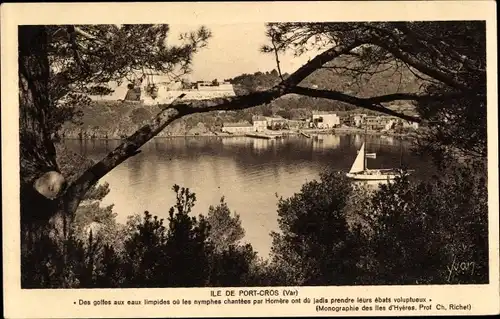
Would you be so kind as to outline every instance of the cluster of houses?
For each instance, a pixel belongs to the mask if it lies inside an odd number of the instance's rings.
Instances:
[[[309,126],[311,128],[325,129],[339,127],[343,126],[346,127],[365,128],[369,130],[384,131],[392,129],[398,126],[409,128],[418,129],[418,123],[414,122],[410,122],[394,116],[380,115],[354,114],[350,112],[329,112],[313,111]]]
[[[303,121],[295,120],[290,120],[280,117],[253,116],[252,119],[252,123],[246,122],[228,123],[224,123],[222,129],[223,132],[232,133],[240,133],[263,132],[269,130],[292,129],[299,129]]]
[[[399,127],[415,129],[418,129],[419,125],[417,122],[410,122],[394,116],[369,116],[365,114],[353,114],[345,124],[346,125],[359,128],[365,128],[370,130],[381,131],[385,131]]]
[[[263,132],[267,130],[278,130],[311,129],[331,129],[339,127],[352,127],[378,131],[386,131],[398,127],[417,129],[419,123],[414,123],[403,120],[397,117],[380,115],[375,116],[363,114],[355,114],[347,112],[337,112],[313,111],[310,118],[295,120],[291,120],[276,116],[271,117],[257,116],[252,116],[252,123],[247,122],[227,123],[223,123],[222,131],[233,134],[240,133]]]

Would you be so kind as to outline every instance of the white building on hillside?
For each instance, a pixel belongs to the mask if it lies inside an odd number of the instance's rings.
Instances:
[[[419,128],[419,123],[417,122],[412,122],[404,120],[400,121],[402,122],[403,127],[407,128],[411,128],[415,129],[415,130]]]
[[[353,114],[351,118],[351,124],[356,127],[361,127],[364,121],[364,118],[368,115],[364,114]]]
[[[237,123],[223,123],[222,132],[233,133],[231,134],[238,133],[247,133],[254,132],[254,130],[255,130],[253,125],[247,122],[241,122]]]
[[[252,119],[254,130],[257,132],[262,132],[266,130],[267,130],[267,119],[263,116],[253,116]]]
[[[340,125],[340,119],[338,115],[334,113],[329,112],[317,111],[313,111],[312,118],[312,124],[316,127],[322,129],[333,128]]]
[[[113,101],[124,100],[129,97],[148,105],[166,104],[170,103],[178,97],[184,94],[183,100],[197,100],[236,96],[232,84],[225,82],[219,82],[215,81],[211,82],[200,81],[188,84],[178,81],[174,81],[169,77],[165,75],[154,75],[142,78],[142,81],[136,77],[133,82],[125,80],[119,85],[115,82],[108,83],[108,87],[114,91],[112,94],[103,96],[90,96],[94,100],[109,100]],[[134,87],[133,89],[130,87],[131,83]],[[132,90],[134,94],[130,94]]]

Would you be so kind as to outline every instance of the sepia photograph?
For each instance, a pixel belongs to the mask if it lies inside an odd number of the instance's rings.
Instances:
[[[459,284],[488,283],[486,87],[485,21],[412,22],[268,23],[260,25],[43,25],[19,27],[20,144],[21,158],[22,288],[65,288],[344,285]],[[245,41],[236,45],[236,36],[245,30]],[[296,69],[294,59],[307,60]]]
[[[267,287],[266,296],[285,295],[272,287],[349,287],[364,286],[491,285],[490,247],[490,197],[491,161],[487,80],[487,19],[356,20],[236,21],[217,22],[192,19],[146,23],[36,23],[17,25],[17,57],[18,119],[18,130],[9,137],[19,148],[15,173],[19,182],[19,281],[21,290],[129,288],[210,288]]]

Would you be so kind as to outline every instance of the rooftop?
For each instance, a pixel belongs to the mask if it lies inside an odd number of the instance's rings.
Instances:
[[[224,124],[223,122],[223,127],[253,127],[253,125],[248,122],[236,122],[238,123],[230,122],[225,122]]]
[[[328,111],[321,111],[313,110],[312,113],[314,115],[336,115],[337,113],[338,112]]]
[[[269,117],[265,117],[265,119],[269,121],[274,121],[272,120],[276,121],[285,120],[283,117],[279,116],[273,116]]]
[[[353,115],[352,112],[348,111],[336,111],[335,113],[340,117],[345,117]]]
[[[266,121],[266,118],[263,116],[258,115],[254,115],[253,117],[252,115],[252,120],[255,121]]]

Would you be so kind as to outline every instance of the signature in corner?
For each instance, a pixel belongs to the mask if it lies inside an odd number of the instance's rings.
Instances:
[[[476,263],[472,261],[457,261],[457,257],[455,255],[454,257],[451,266],[447,266],[447,269],[449,273],[448,276],[448,282],[450,282],[453,275],[456,274],[465,274],[467,273],[471,275],[471,276],[475,274],[474,273],[476,267]]]

